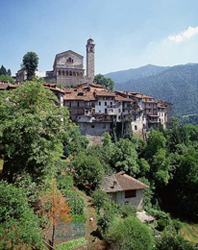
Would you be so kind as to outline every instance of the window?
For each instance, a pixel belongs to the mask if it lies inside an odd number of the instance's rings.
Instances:
[[[105,106],[107,106],[107,102],[105,102]]]
[[[129,190],[125,191],[125,198],[129,198],[136,197],[136,190]]]
[[[137,130],[137,125],[134,126],[135,130]]]
[[[110,103],[111,107],[113,103],[111,101]]]
[[[101,102],[99,102],[99,106],[101,106]]]
[[[91,128],[95,128],[95,125],[91,125]]]
[[[85,93],[80,92],[76,95],[81,96],[85,95],[83,94]]]
[[[73,60],[70,56],[67,60],[67,62],[72,63],[73,63]]]

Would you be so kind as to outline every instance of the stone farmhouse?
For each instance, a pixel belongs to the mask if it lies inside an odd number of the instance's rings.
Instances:
[[[149,188],[149,187],[141,182],[130,176],[121,171],[119,173],[107,176],[104,176],[103,182],[100,187],[104,191],[110,196],[112,200],[116,202],[118,204],[128,204],[134,207],[138,210],[142,210],[143,208],[143,190]]]

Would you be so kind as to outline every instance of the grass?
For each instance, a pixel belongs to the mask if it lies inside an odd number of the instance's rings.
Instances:
[[[191,224],[183,223],[183,227],[180,230],[179,234],[183,236],[184,236],[185,239],[193,243],[198,243],[198,224]]]
[[[76,239],[62,243],[56,246],[57,249],[64,250],[72,250],[76,247],[79,246],[83,246],[87,245],[87,242],[84,237],[82,237],[77,239]]]

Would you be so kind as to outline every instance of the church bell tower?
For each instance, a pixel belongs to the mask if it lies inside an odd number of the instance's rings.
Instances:
[[[92,82],[94,79],[95,72],[94,67],[94,53],[95,49],[94,46],[95,48],[94,40],[90,38],[90,39],[87,40],[86,51],[87,62],[86,65],[86,73],[87,77],[91,79]]]

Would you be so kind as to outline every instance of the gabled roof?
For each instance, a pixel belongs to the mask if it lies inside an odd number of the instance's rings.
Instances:
[[[83,59],[83,56],[71,50],[67,50],[67,51],[56,54],[53,66],[53,68],[58,57],[62,56],[67,53],[70,53],[75,55]]]
[[[149,187],[141,182],[130,176],[121,171],[119,173],[108,176],[104,176],[103,182],[100,187],[107,193],[119,192],[129,190],[133,190],[144,189],[149,188]]]

